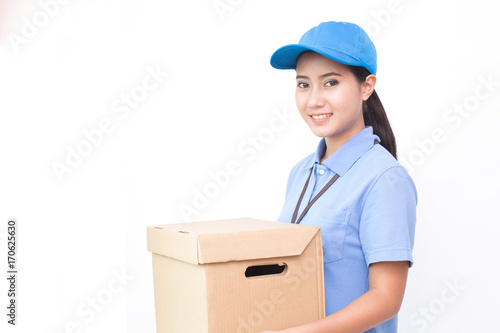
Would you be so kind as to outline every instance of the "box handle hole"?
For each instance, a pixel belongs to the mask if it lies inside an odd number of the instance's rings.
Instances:
[[[279,264],[278,264],[250,266],[246,269],[245,274],[247,278],[263,276],[278,275],[282,274],[286,271],[287,267],[287,263],[281,263]]]

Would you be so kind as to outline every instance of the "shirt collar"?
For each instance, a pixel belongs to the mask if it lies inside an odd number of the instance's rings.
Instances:
[[[366,152],[374,146],[374,140],[380,142],[381,140],[378,136],[373,134],[373,129],[371,126],[367,126],[359,132],[339,149],[322,163],[340,176],[343,176],[358,159]],[[319,143],[315,154],[313,154],[312,159],[307,167],[309,170],[314,164],[318,164],[326,149],[325,137]]]

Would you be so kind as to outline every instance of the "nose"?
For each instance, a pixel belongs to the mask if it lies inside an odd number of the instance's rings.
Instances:
[[[312,109],[319,108],[323,107],[325,105],[325,101],[322,90],[321,89],[317,87],[312,87],[314,88],[310,89],[310,93],[308,97],[308,105],[307,103],[308,108]]]

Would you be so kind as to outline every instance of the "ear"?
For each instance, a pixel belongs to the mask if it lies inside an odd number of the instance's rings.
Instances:
[[[366,77],[365,81],[362,85],[362,97],[363,101],[365,101],[370,97],[374,90],[377,79],[375,75],[371,74]]]

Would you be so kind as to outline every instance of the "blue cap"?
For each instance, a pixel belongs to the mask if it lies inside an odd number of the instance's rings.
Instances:
[[[301,38],[298,44],[292,44],[284,46],[275,51],[271,58],[271,64],[274,68],[281,69],[295,69],[297,57],[304,52],[310,50],[343,64],[354,66],[361,66],[365,68],[372,74],[376,74],[377,68],[377,56],[375,47],[369,37],[363,29],[354,23],[330,21],[332,22],[323,22],[307,31]]]

